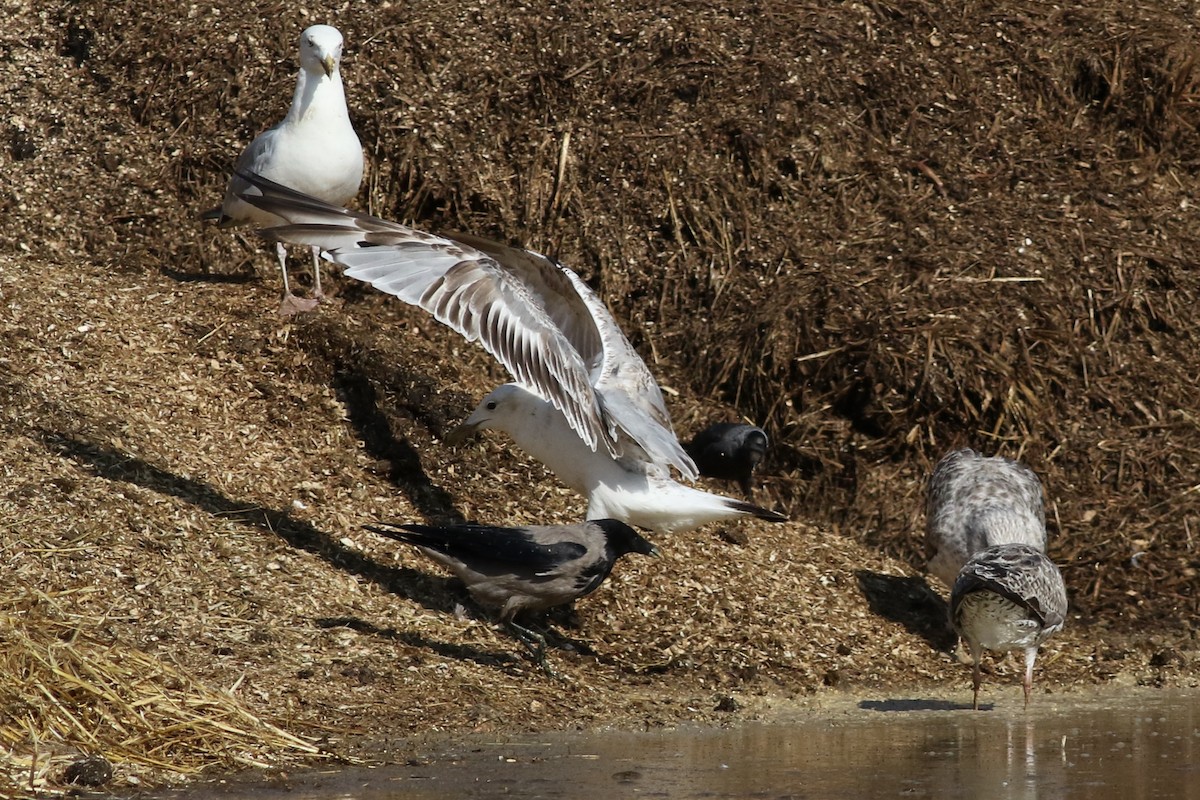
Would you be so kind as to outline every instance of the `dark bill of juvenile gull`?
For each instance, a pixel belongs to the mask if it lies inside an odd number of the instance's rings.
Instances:
[[[515,380],[494,390],[447,440],[451,445],[482,428],[505,430],[521,448],[548,466],[565,483],[589,498],[588,519],[612,518],[653,530],[685,530],[713,521],[748,516],[783,522],[785,516],[749,503],[683,486],[670,477],[672,467],[686,480],[695,480],[697,468],[677,439],[658,385],[599,297],[573,271],[545,256],[466,235],[447,238],[329,205],[254,175],[244,176],[254,188],[242,193],[243,200],[291,223],[261,231],[269,239],[320,247],[325,258],[344,267],[346,275],[422,308],[469,340],[477,341],[506,367]]]
[[[240,195],[249,186],[239,173],[253,173],[339,206],[357,195],[365,167],[361,145],[349,118],[340,69],[344,38],[335,27],[316,24],[304,30],[299,41],[300,68],[291,106],[283,120],[257,136],[239,156],[221,206],[204,213],[201,218],[216,220],[221,228],[250,223],[259,226],[279,224],[284,221],[242,200]],[[292,295],[286,263],[286,252],[282,241],[276,243],[285,295],[280,312],[285,315],[312,309],[322,297],[318,250],[313,247],[314,299],[302,299]]]
[[[953,585],[963,565],[977,552],[992,545],[1007,543],[1024,543],[1045,552],[1047,541],[1042,485],[1036,474],[1028,467],[1014,460],[997,456],[988,457],[969,449],[951,451],[939,461],[928,481],[926,503],[926,551],[929,558],[928,569],[948,587]]]
[[[973,707],[977,710],[981,679],[980,662],[983,649],[995,651],[1023,650],[1025,658],[1023,689],[1026,708],[1030,700],[1033,670],[1039,646],[1063,627],[1068,606],[1065,584],[1059,570],[1039,548],[1024,543],[1008,543],[988,547],[975,554],[962,568],[953,586],[950,604],[951,621],[960,635],[969,644],[973,661]]]
[[[384,523],[366,526],[366,530],[419,547],[427,556],[451,570],[461,580],[477,603],[498,613],[500,621],[529,648],[538,662],[546,671],[544,637],[514,622],[517,615],[525,611],[538,611],[569,603],[595,591],[609,575],[617,559],[629,553],[657,556],[659,550],[629,526],[617,520],[605,519],[574,525],[503,527],[468,523],[442,526]]]

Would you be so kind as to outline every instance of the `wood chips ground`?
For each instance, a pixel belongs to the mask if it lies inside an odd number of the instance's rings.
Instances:
[[[56,790],[80,755],[103,755],[116,767],[110,788],[183,779],[200,771],[334,759],[404,758],[390,743],[416,733],[734,722],[811,693],[876,690],[909,695],[952,684],[969,696],[968,669],[955,662],[939,596],[921,577],[922,478],[943,451],[962,444],[1026,459],[1047,484],[1054,559],[1063,566],[1073,604],[1067,627],[1038,660],[1037,687],[1052,692],[1107,682],[1196,685],[1200,503],[1200,186],[1200,66],[1194,3],[1093,3],[1074,9],[1041,2],[777,2],[595,3],[347,2],[318,19],[283,3],[162,4],[143,0],[5,0],[0,253],[0,794]],[[274,317],[279,282],[268,249],[249,233],[216,232],[195,219],[219,200],[233,157],[289,103],[299,30],[316,21],[337,24],[348,40],[343,74],[370,168],[358,206],[423,228],[472,231],[558,255],[597,287],[663,384],[681,436],[715,419],[751,419],[774,437],[756,499],[791,515],[788,525],[753,523],[659,538],[663,560],[626,558],[605,587],[554,623],[556,681],[545,676],[428,561],[360,528],[371,521],[468,519],[513,524],[579,520],[584,503],[496,435],[452,451],[440,439],[502,375],[488,356],[422,315],[341,278],[334,300],[303,320]],[[1015,663],[999,661],[985,691],[1017,692]]]

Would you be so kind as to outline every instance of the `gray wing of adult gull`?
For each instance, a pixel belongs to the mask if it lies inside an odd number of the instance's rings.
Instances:
[[[288,225],[265,229],[261,234],[272,240],[320,246],[325,258],[344,267],[346,274],[429,312],[470,341],[477,341],[509,370],[518,383],[561,410],[576,434],[594,450],[602,444],[615,459],[627,456],[630,443],[663,469],[673,465],[685,478],[694,479],[697,470],[675,436],[657,384],[596,294],[569,269],[541,255],[466,236],[460,242],[321,202],[256,175],[243,174],[253,188],[241,194],[246,202],[288,221]]]

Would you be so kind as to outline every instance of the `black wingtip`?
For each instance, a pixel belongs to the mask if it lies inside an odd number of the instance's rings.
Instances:
[[[382,536],[411,544],[412,533],[420,534],[433,530],[428,526],[404,523],[380,522],[372,525],[362,525],[363,529]]]
[[[284,195],[295,195],[301,197],[309,197],[289,187],[269,179],[253,171],[249,171],[235,170],[235,175],[243,180],[247,183],[257,188],[262,192],[273,192]]]
[[[776,522],[786,522],[790,519],[784,514],[771,510],[746,502],[737,500],[729,499],[726,503],[728,507],[767,521]]]
[[[237,194],[243,201],[271,213],[287,217],[279,212],[282,208],[296,211],[304,210],[324,213],[345,214],[354,215],[347,208],[326,202],[307,194],[303,193],[253,172],[236,171],[235,174],[257,191],[241,191]]]

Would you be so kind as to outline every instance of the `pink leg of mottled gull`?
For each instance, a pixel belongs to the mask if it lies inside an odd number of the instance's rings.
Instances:
[[[973,671],[972,675],[973,683],[973,709],[978,711],[979,705],[978,699],[981,682],[981,664],[982,648],[977,645],[972,645],[972,649]]]
[[[1032,679],[1034,664],[1037,654],[1037,646],[1026,648],[1025,655],[1025,661],[1026,669],[1023,684],[1025,704],[1026,709],[1028,708],[1032,687]]]

